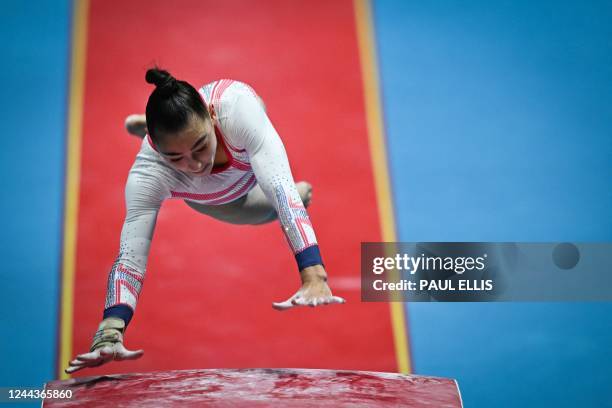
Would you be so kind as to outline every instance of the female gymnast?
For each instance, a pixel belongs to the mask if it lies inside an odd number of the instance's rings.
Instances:
[[[164,199],[181,198],[194,210],[228,223],[258,225],[278,219],[296,260],[301,277],[301,288],[286,301],[272,304],[275,309],[284,310],[297,306],[314,306],[346,302],[331,293],[314,231],[306,210],[312,195],[312,187],[306,182],[294,183],[283,144],[267,115],[263,102],[250,86],[237,81],[221,80],[205,85],[198,91],[187,82],[176,79],[167,72],[156,67],[146,71],[146,81],[157,86],[148,98],[145,115],[132,115],[125,121],[128,131],[143,138],[140,150],[129,173],[125,189],[126,215],[121,234],[119,254],[109,274],[103,319],[96,332],[89,352],[75,356],[65,371],[71,373],[87,367],[95,367],[108,362],[141,358],[144,350],[130,351],[123,344],[125,331],[133,315],[144,280],[147,259],[158,212]]]

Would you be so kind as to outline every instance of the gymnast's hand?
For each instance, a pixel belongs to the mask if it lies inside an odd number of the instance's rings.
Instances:
[[[333,296],[327,282],[327,275],[325,270],[321,264],[315,266],[307,267],[300,271],[302,283],[301,287],[294,295],[284,302],[273,303],[273,308],[281,311],[289,309],[296,306],[310,306],[312,307],[336,303],[345,303],[344,299],[337,296]]]
[[[96,367],[111,361],[117,361],[137,359],[144,355],[144,350],[131,351],[126,349],[123,344],[123,335],[125,331],[125,323],[122,319],[116,318],[106,318],[100,324],[96,333],[89,353],[77,355],[75,359],[69,362],[69,367],[65,369],[66,373],[70,374],[84,368]]]

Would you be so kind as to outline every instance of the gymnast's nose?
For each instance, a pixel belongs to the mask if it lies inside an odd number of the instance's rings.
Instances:
[[[189,164],[188,165],[190,171],[196,172],[202,170],[203,166],[203,163],[197,160],[190,160]]]

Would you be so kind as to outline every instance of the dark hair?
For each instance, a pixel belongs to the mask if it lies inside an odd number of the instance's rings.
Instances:
[[[155,140],[162,133],[179,131],[187,125],[192,115],[196,114],[205,119],[210,117],[210,116],[200,95],[196,89],[187,82],[175,79],[168,71],[162,70],[158,66],[147,70],[145,78],[147,82],[156,86],[149,98],[146,107],[146,121],[149,134]]]

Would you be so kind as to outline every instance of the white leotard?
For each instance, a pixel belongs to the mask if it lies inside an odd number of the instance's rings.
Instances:
[[[145,137],[129,174],[125,189],[126,215],[121,234],[120,251],[109,275],[105,308],[122,304],[135,310],[138,297],[144,280],[148,255],[158,212],[165,199],[183,199],[209,205],[216,205],[232,202],[246,194],[258,183],[278,213],[280,223],[294,254],[298,254],[306,249],[317,245],[315,234],[294,182],[284,147],[280,138],[266,114],[261,102],[251,87],[238,81],[221,80],[203,86],[199,91],[207,105],[212,105],[217,116],[216,134],[228,157],[228,164],[207,176],[196,176],[178,171],[168,164],[153,147],[149,137]]]

